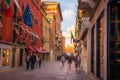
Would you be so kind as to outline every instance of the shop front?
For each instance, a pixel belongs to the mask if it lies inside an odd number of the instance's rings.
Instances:
[[[12,52],[11,54],[12,46],[10,45],[0,43],[0,69],[10,68],[11,66],[11,60]]]

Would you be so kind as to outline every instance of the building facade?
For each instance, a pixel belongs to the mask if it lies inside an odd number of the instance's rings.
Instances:
[[[82,46],[80,47],[82,51],[86,51],[87,52],[83,52],[86,54],[87,60],[86,58],[87,64],[87,70],[86,72],[91,76],[93,80],[119,80],[120,78],[120,73],[119,69],[118,69],[120,65],[119,58],[119,29],[120,25],[119,19],[120,21],[120,14],[119,16],[120,10],[120,1],[118,0],[88,0],[90,1],[84,0],[78,0],[78,9],[80,9],[88,13],[89,20],[89,24],[86,35],[82,34],[82,36],[85,38],[78,40],[80,41],[84,39],[88,40],[82,43],[85,44],[88,44],[85,46],[87,46],[86,50],[83,49]],[[86,66],[85,67],[83,63],[82,65],[84,70]],[[83,60],[84,55],[81,55],[81,56]],[[84,59],[83,62],[85,62]],[[80,23],[79,21],[78,23]],[[85,31],[84,32],[85,34]]]
[[[50,52],[50,27],[51,27],[50,23],[47,18],[46,15],[47,15],[42,5],[41,7],[41,11],[43,16],[42,21],[43,21],[42,24],[42,32],[43,36],[42,37],[42,45],[43,51],[44,49],[46,54],[43,54],[44,61],[45,60],[50,60],[51,59]]]
[[[51,37],[50,35],[51,43],[51,45],[50,43],[51,47],[51,56],[53,56],[52,60],[58,59],[57,58],[57,57],[61,52],[62,54],[62,37],[61,24],[62,18],[60,4],[61,3],[55,2],[44,1],[43,3],[43,7],[47,14],[47,18],[51,25],[50,30]]]
[[[40,7],[41,3],[40,1],[37,2],[36,0],[26,1],[18,1],[10,0],[10,2],[6,2],[5,0],[1,0],[0,3],[0,37],[0,69],[7,68],[15,67],[19,67],[25,65],[25,60],[27,52],[28,53],[34,52],[33,50],[33,46],[34,48],[38,48],[42,47],[42,43],[41,38],[42,34],[41,25],[42,21],[41,17],[42,18],[40,11]],[[29,19],[28,21],[28,16],[30,16]],[[27,16],[25,15],[28,14]],[[6,7],[7,6],[9,7]]]

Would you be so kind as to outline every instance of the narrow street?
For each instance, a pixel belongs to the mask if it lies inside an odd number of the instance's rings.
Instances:
[[[4,71],[5,70],[0,70],[0,80],[90,80],[82,69],[81,69],[78,71],[77,72],[74,66],[74,65],[73,63],[71,67],[69,67],[66,62],[65,66],[63,66],[62,67],[61,62],[57,61],[49,61],[47,62],[43,62],[41,68],[37,68],[37,67],[33,70],[25,70],[25,67],[13,69],[6,70]]]

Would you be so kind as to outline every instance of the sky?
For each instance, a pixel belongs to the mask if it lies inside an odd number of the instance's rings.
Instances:
[[[70,28],[74,26],[75,22],[75,20],[77,8],[76,5],[77,7],[77,0],[59,0],[61,6],[63,19],[62,26],[62,28],[61,28],[63,32],[65,32]]]
[[[63,37],[64,36],[66,41],[65,46],[69,45],[73,45],[73,41],[71,44],[71,29],[74,30],[76,18],[77,6],[77,0],[57,0],[60,2],[62,13],[63,19],[62,24],[62,28],[61,29],[63,33]]]
[[[60,6],[62,11],[63,20],[62,23],[62,27],[61,28],[62,32],[67,32],[67,30],[72,29],[70,28],[74,27],[75,23],[75,20],[77,8],[76,5],[77,7],[77,0],[43,0],[46,1],[56,1],[60,2]]]
[[[75,32],[73,32],[75,28],[74,24],[75,25],[76,18],[77,6],[77,1],[79,0],[42,0],[45,1],[55,1],[60,2],[60,5],[62,13],[63,20],[61,26],[62,33],[65,38],[65,46],[69,45],[73,46],[73,41],[71,44],[71,30],[73,34]]]

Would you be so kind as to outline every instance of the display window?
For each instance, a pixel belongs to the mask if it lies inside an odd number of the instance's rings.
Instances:
[[[9,66],[10,64],[9,65],[10,61],[10,49],[3,49],[2,58],[2,66]]]

